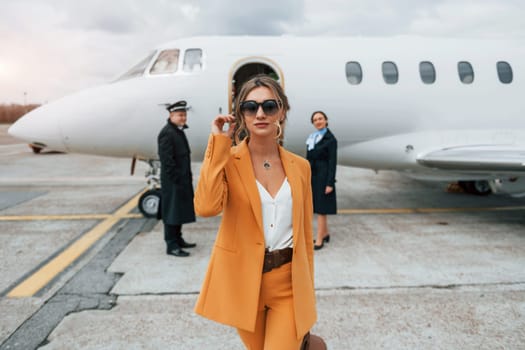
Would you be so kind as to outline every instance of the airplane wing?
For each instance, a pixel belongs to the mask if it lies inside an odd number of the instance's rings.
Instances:
[[[431,152],[418,157],[417,162],[426,167],[444,170],[467,171],[486,171],[495,172],[499,171],[512,172],[525,172],[525,147],[521,146],[503,145],[474,145],[472,146],[466,146],[447,148]]]

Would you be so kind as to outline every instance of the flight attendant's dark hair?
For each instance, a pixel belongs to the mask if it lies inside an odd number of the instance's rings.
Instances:
[[[328,118],[326,114],[322,111],[316,111],[312,113],[311,118],[311,122],[313,125],[313,121],[314,115],[318,113],[323,115],[325,119],[327,122],[326,126],[328,126]]]

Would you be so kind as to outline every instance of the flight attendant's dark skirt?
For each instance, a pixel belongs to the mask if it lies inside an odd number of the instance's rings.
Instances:
[[[335,185],[332,192],[328,194],[325,194],[325,190],[326,186],[321,182],[315,180],[312,176],[312,185],[313,205],[313,209],[314,213],[324,215],[332,215],[337,214],[336,192]]]

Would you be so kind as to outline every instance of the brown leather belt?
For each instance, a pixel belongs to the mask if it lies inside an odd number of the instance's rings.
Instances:
[[[276,250],[272,251],[268,251],[266,248],[264,259],[263,272],[264,273],[268,272],[275,268],[277,268],[287,263],[292,261],[293,252],[293,248],[285,248]]]

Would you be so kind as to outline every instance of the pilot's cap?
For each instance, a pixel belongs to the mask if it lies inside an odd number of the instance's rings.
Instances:
[[[177,111],[186,111],[187,109],[187,102],[184,100],[180,100],[182,101],[178,101],[166,107],[167,110],[171,113]]]

